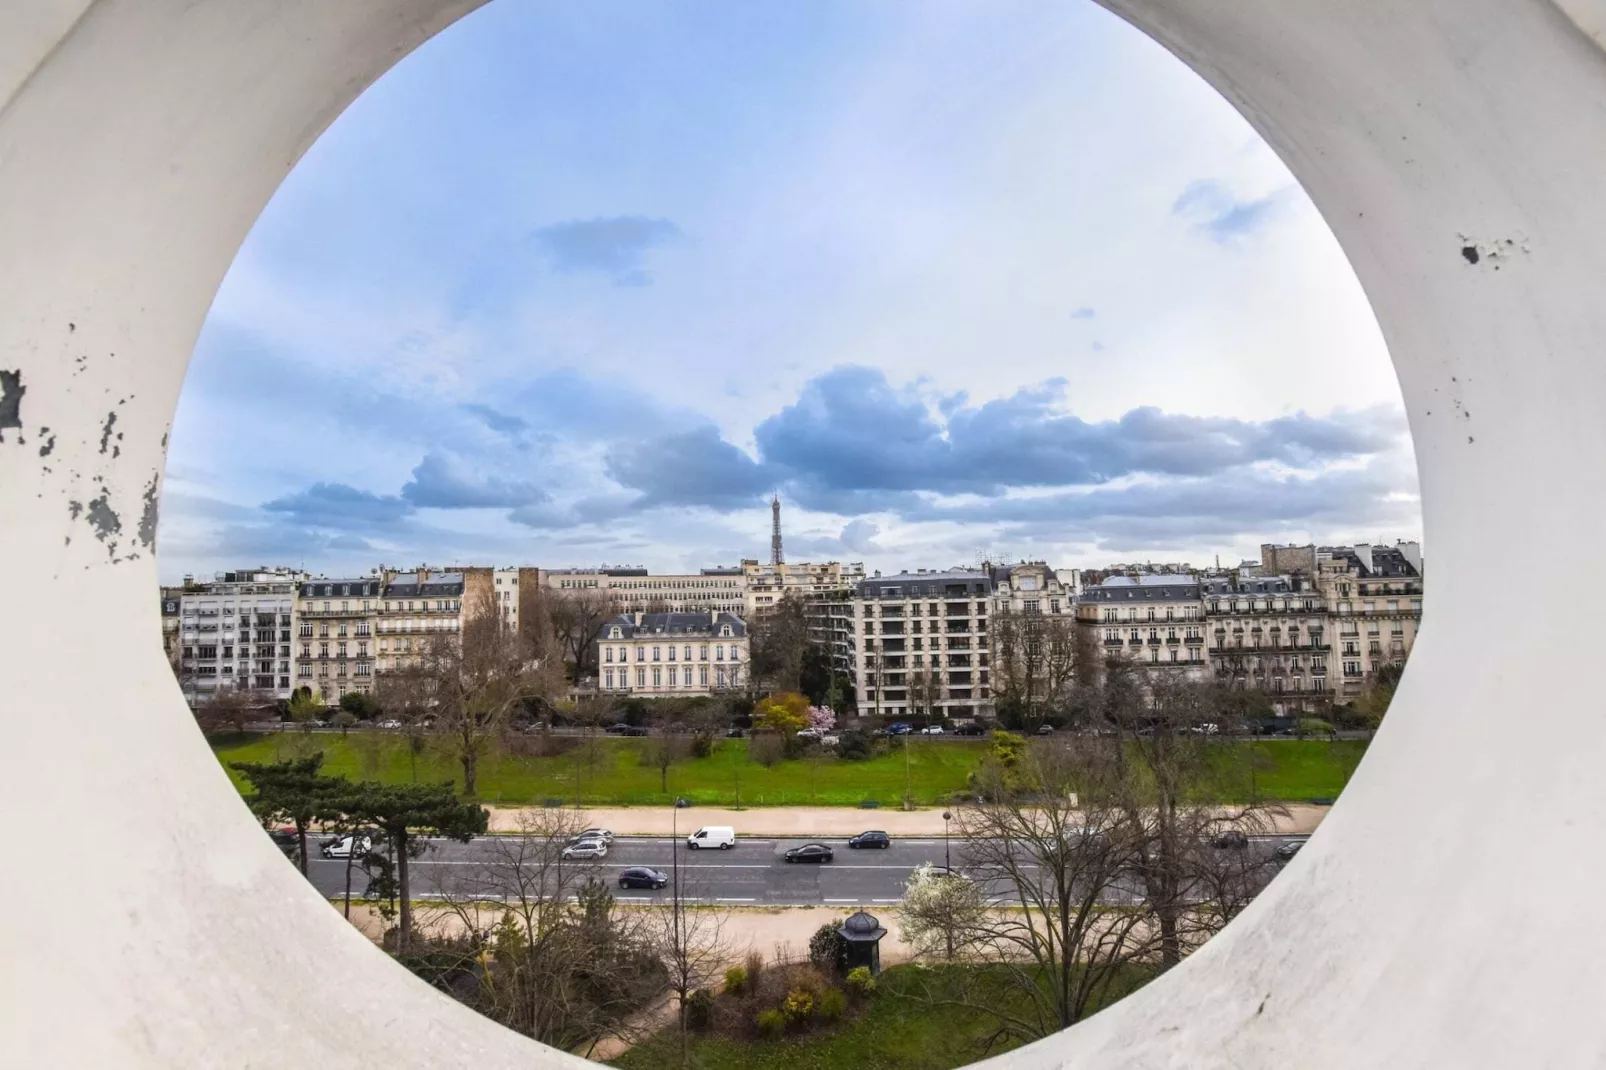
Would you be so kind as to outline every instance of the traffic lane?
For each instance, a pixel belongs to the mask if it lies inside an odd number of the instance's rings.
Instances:
[[[741,840],[731,851],[676,850],[673,840],[620,837],[605,859],[564,862],[565,873],[573,877],[584,873],[613,884],[624,867],[646,866],[673,874],[677,867],[683,896],[714,901],[801,904],[841,902],[885,902],[899,898],[912,872],[923,864],[943,865],[942,841],[902,841],[882,850],[853,850],[830,840]],[[409,867],[414,896],[437,896],[443,894],[486,894],[494,890],[507,866],[497,858],[502,847],[517,849],[490,836],[467,843],[435,839]],[[314,884],[326,894],[340,895],[345,883],[346,861],[313,858],[308,870]],[[784,850],[808,842],[825,842],[834,847],[834,861],[827,863],[785,863]],[[1305,837],[1279,836],[1254,839],[1245,851],[1255,861],[1269,860],[1282,843],[1302,841]],[[975,876],[985,876],[957,849],[952,856],[955,868]],[[352,866],[353,894],[361,894],[368,882],[360,867]],[[1036,863],[1023,863],[1023,869],[1037,869]]]

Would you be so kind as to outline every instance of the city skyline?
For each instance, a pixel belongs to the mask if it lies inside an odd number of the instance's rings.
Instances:
[[[474,560],[580,566],[619,561],[667,573],[766,557],[769,494],[786,503],[789,558],[948,568],[985,555],[1088,568],[1123,560],[1247,558],[1260,543],[1420,538],[1415,466],[1397,389],[1377,327],[1341,251],[1289,173],[1226,102],[1151,42],[1091,4],[1061,11],[1018,2],[980,9],[954,3],[860,10],[833,3],[761,17],[733,6],[632,5],[582,13],[552,5],[492,4],[414,54],[342,115],[285,183],[241,252],[199,341],[173,434],[158,551],[163,579],[251,564],[290,564],[330,573],[381,562]]]

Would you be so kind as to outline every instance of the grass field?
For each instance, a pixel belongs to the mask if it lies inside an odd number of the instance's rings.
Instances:
[[[659,770],[648,761],[646,740],[606,738],[554,758],[496,754],[481,761],[479,800],[491,805],[539,805],[551,798],[591,805],[665,805],[680,795],[695,804],[724,806],[819,805],[856,806],[868,799],[888,807],[902,802],[906,783],[905,757],[901,749],[860,762],[826,758],[781,761],[767,768],[748,759],[745,740],[721,740],[710,758],[678,761],[668,771],[668,791],[663,790]],[[323,750],[326,772],[360,781],[462,783],[461,770],[448,756],[429,750],[415,757],[401,736],[378,732],[235,736],[213,742],[220,762],[270,762]],[[1278,741],[1222,743],[1221,796],[1237,801],[1255,798],[1294,801],[1337,796],[1366,748],[1363,741]],[[965,788],[967,775],[986,751],[986,742],[911,740],[908,752],[907,785],[915,804],[939,804]],[[1256,767],[1251,775],[1240,749],[1252,746]]]
[[[691,1043],[691,1065],[702,1070],[816,1070],[828,1067],[850,1067],[856,1070],[950,1070],[982,1059],[984,1040],[996,1028],[997,1018],[981,1010],[931,1006],[914,995],[921,985],[941,985],[943,967],[925,970],[907,965],[888,968],[879,979],[880,988],[862,1015],[848,1020],[830,1031],[771,1041],[747,1041],[699,1035]],[[611,1063],[626,1070],[653,1070],[678,1064],[678,1036],[673,1028],[655,1035]],[[1018,1042],[1001,1042],[985,1054],[995,1055],[1018,1046]],[[1146,979],[1134,976],[1123,990],[1132,991]]]

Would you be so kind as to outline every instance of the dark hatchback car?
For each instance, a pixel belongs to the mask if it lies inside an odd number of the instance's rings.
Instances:
[[[891,846],[890,836],[884,831],[865,831],[853,837],[847,841],[847,847],[854,849],[874,848],[885,849]]]
[[[1248,847],[1249,839],[1246,833],[1239,829],[1226,829],[1218,832],[1211,838],[1211,845],[1218,849],[1243,849]]]
[[[827,845],[812,843],[787,850],[784,856],[786,862],[790,863],[805,862],[824,863],[831,862],[834,856],[833,850]]]
[[[622,870],[617,882],[621,888],[636,888],[661,889],[667,887],[669,879],[667,874],[647,867],[632,867]]]
[[[1304,844],[1304,840],[1295,840],[1283,844],[1277,848],[1274,854],[1277,860],[1286,862],[1295,857]]]

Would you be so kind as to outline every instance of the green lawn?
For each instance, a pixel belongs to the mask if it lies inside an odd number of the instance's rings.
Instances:
[[[884,806],[899,805],[905,793],[905,759],[901,748],[869,760],[850,762],[831,758],[782,761],[768,768],[748,760],[745,740],[721,740],[710,758],[679,761],[668,771],[668,792],[662,791],[659,770],[646,761],[646,740],[610,738],[594,740],[590,763],[577,751],[555,757],[493,756],[481,762],[480,800],[488,804],[540,804],[549,798],[595,805],[662,805],[681,795],[696,804],[727,806],[739,805],[856,805],[870,799]],[[322,749],[327,773],[360,780],[439,782],[450,779],[461,787],[461,769],[447,756],[428,750],[414,759],[401,736],[378,732],[305,734],[293,732],[258,736],[235,736],[213,742],[222,762],[270,762]],[[1221,797],[1237,800],[1254,798],[1296,801],[1337,796],[1364,752],[1365,742],[1283,741],[1222,743]],[[916,804],[937,804],[966,787],[966,776],[986,749],[986,742],[911,740],[908,753],[908,786]],[[1256,756],[1253,775],[1243,758],[1245,746]]]
[[[914,995],[922,984],[940,985],[942,968],[926,970],[908,965],[888,968],[879,979],[880,987],[863,1013],[831,1030],[771,1041],[749,1041],[699,1035],[692,1041],[691,1064],[701,1070],[822,1070],[831,1066],[859,1070],[949,1070],[983,1058],[983,1040],[996,1028],[997,1018],[981,1010],[933,1007]],[[678,1064],[678,1036],[672,1028],[655,1035],[611,1063],[626,1070],[653,1070]],[[1018,1046],[1018,1042],[1000,1042],[985,1054],[995,1055]],[[1141,986],[1143,978],[1134,977],[1126,987],[1127,992]]]

